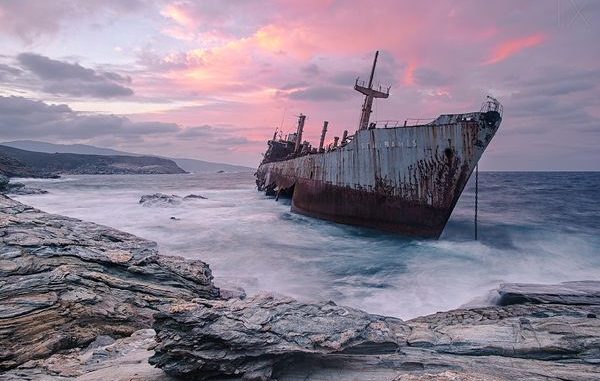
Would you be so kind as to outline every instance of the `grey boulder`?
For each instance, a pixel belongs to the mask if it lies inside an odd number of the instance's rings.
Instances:
[[[405,344],[410,330],[400,319],[372,315],[362,311],[337,305],[332,302],[313,304],[305,304],[290,298],[274,296],[270,294],[260,294],[247,299],[215,300],[198,300],[192,303],[175,304],[167,311],[159,313],[155,316],[154,328],[157,332],[156,354],[149,361],[171,375],[196,379],[235,376],[250,380],[267,380],[280,368],[284,368],[299,355],[321,356],[331,354],[344,355],[366,353],[373,355],[393,353]]]

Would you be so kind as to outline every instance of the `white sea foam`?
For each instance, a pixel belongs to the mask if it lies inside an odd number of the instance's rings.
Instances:
[[[49,189],[50,194],[17,197],[21,201],[46,211],[80,218],[115,227],[158,242],[161,253],[201,259],[209,263],[218,283],[242,286],[249,294],[262,290],[269,290],[307,300],[330,300],[380,314],[409,318],[457,307],[468,303],[483,304],[489,299],[489,292],[503,282],[528,282],[543,283],[600,278],[600,259],[596,254],[600,241],[592,235],[519,224],[518,219],[536,220],[535,213],[531,209],[503,211],[484,198],[482,203],[481,240],[476,242],[470,238],[470,205],[459,206],[444,237],[438,241],[411,240],[367,230],[334,224],[290,213],[288,204],[268,198],[253,189],[251,176],[218,175],[124,176],[75,176],[71,181],[27,180],[30,185]],[[167,208],[143,207],[137,203],[141,195],[156,192],[181,195],[200,194],[208,199],[190,201]]]

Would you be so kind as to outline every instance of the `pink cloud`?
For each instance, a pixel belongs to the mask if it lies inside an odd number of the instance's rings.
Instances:
[[[392,86],[390,99],[376,101],[373,119],[396,119],[434,117],[440,113],[476,110],[488,92],[506,100],[506,130],[521,122],[529,130],[535,123],[519,115],[534,109],[540,112],[526,118],[540,118],[538,125],[546,125],[548,99],[538,99],[532,107],[524,107],[527,98],[556,96],[561,116],[576,116],[586,130],[591,130],[599,108],[591,88],[600,58],[596,49],[591,49],[600,24],[563,26],[559,34],[555,31],[556,7],[551,5],[509,0],[502,2],[481,2],[477,0],[405,2],[394,0],[368,1],[274,0],[162,0],[141,3],[136,12],[143,12],[143,22],[135,22],[119,6],[119,0],[94,0],[94,18],[86,18],[66,8],[31,0],[22,0],[1,5],[5,13],[0,24],[0,32],[9,35],[22,34],[36,40],[38,34],[53,37],[67,24],[81,29],[86,33],[64,33],[54,41],[52,58],[68,54],[104,64],[115,66],[134,79],[131,85],[141,106],[131,110],[154,110],[149,114],[135,117],[178,123],[183,126],[214,125],[261,144],[245,144],[240,149],[253,151],[257,159],[286,109],[284,129],[293,130],[298,113],[308,114],[306,137],[318,139],[322,120],[329,120],[331,137],[355,128],[363,98],[353,90],[354,78],[367,78],[375,49],[381,51],[375,82]],[[110,17],[112,29],[99,29],[95,57],[87,50],[75,51],[75,47],[88,47],[77,38],[89,38],[91,32],[84,24]],[[110,43],[110,53],[115,45],[114,30],[119,30],[118,44],[124,48],[118,60],[102,49]],[[554,83],[571,70],[586,78]],[[539,76],[535,81],[551,87],[531,90],[534,86],[523,79]],[[590,118],[581,117],[585,112],[571,110],[570,106],[589,109]],[[160,107],[141,107],[155,100]],[[10,68],[11,62],[0,57],[0,63]],[[591,6],[587,11],[596,14],[600,8]],[[10,78],[14,75],[0,73],[0,78]],[[533,93],[519,100],[516,95]],[[527,59],[526,66],[517,58]],[[520,140],[511,142],[520,147]]]
[[[490,56],[484,64],[493,64],[502,61],[528,48],[534,47],[544,42],[546,38],[543,34],[539,33],[524,37],[505,41],[494,48]]]

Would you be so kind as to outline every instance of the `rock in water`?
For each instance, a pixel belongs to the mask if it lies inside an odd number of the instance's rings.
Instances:
[[[5,191],[1,193],[12,195],[30,195],[47,194],[48,191],[38,188],[29,187],[22,183],[16,182],[18,183],[11,183],[7,185]]]
[[[42,189],[36,188],[27,187],[25,184],[16,182],[10,182],[9,178],[1,173],[0,174],[0,194],[30,195],[33,194],[44,194],[49,192]]]
[[[139,203],[140,204],[147,207],[165,207],[172,206],[181,205],[183,201],[189,201],[201,199],[208,199],[205,197],[200,195],[192,194],[182,197],[175,195],[169,195],[161,193],[156,193],[148,195],[144,195],[140,198]]]
[[[405,343],[410,330],[400,319],[377,316],[355,309],[338,306],[333,303],[304,304],[289,298],[275,297],[269,294],[260,294],[247,300],[233,299],[225,301],[198,301],[194,303],[175,304],[168,311],[157,314],[154,326],[159,344],[155,349],[156,354],[149,361],[172,375],[197,379],[241,375],[246,379],[269,380],[275,367],[293,360],[295,356],[304,354],[316,357],[327,354],[353,354],[368,353],[372,355],[393,353]]]
[[[32,359],[45,357],[62,349],[85,346],[101,334],[119,337],[130,335],[136,330],[151,327],[154,313],[163,309],[167,303],[200,297],[209,299],[219,297],[219,290],[213,285],[211,271],[206,263],[175,257],[159,256],[154,243],[114,229],[71,218],[45,213],[0,195],[0,370],[13,367]]]
[[[0,174],[0,192],[3,192],[7,190],[9,185],[9,178],[1,173]]]
[[[202,199],[206,199],[208,198],[201,195],[191,194],[188,195],[182,198],[185,200]]]
[[[140,204],[147,207],[153,207],[157,206],[161,207],[168,206],[180,205],[182,202],[182,197],[175,195],[169,195],[161,193],[156,193],[148,195],[144,195],[140,198],[139,203]]]

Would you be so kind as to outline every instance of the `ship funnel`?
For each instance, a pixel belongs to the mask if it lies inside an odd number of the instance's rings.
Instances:
[[[298,124],[296,137],[295,146],[295,151],[297,154],[300,150],[302,146],[302,135],[306,116],[302,114],[299,115]]]
[[[328,121],[324,121],[324,122],[320,139],[319,147],[319,151],[320,153],[323,149],[323,147],[328,126]]]
[[[373,89],[373,82],[379,51],[377,51],[375,55],[368,84],[366,87],[365,82],[361,81],[357,78],[354,86],[355,90],[365,95],[365,98],[362,109],[361,118],[359,124],[359,130],[367,129],[369,125],[369,121],[372,110],[372,106],[374,98],[388,98],[389,94],[389,87],[383,92],[380,86],[378,90]]]

